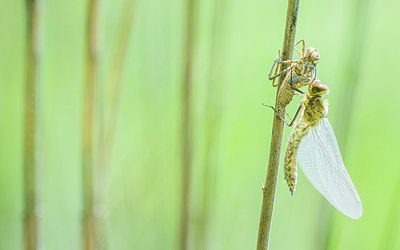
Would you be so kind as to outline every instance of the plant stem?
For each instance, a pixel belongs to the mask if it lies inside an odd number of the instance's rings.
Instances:
[[[104,127],[104,142],[102,147],[108,147],[104,150],[105,156],[105,166],[109,163],[110,152],[115,130],[121,86],[125,59],[132,25],[135,1],[136,0],[125,0],[120,26],[118,34],[119,37],[118,42],[114,56],[114,60],[112,65],[112,69],[108,83],[108,93],[110,93],[111,99],[110,105],[106,113],[106,117]]]
[[[183,250],[187,249],[188,245],[189,213],[189,205],[190,183],[191,170],[192,150],[191,123],[190,118],[192,79],[193,49],[193,38],[195,25],[194,18],[194,14],[195,0],[187,0],[186,7],[186,35],[184,53],[185,53],[184,64],[184,76],[182,88],[182,132],[182,170],[182,191],[180,227],[180,249]]]
[[[220,128],[221,117],[223,114],[222,110],[223,88],[225,65],[226,57],[224,47],[226,44],[224,37],[227,17],[227,11],[225,11],[227,4],[227,0],[215,0],[212,20],[211,35],[212,35],[209,66],[208,68],[209,77],[207,85],[207,95],[205,109],[207,113],[205,116],[206,121],[205,132],[206,130],[204,163],[202,169],[202,177],[200,186],[201,190],[201,194],[197,208],[199,210],[196,221],[195,247],[200,250],[207,249],[207,243],[209,232],[208,227],[211,207],[214,199],[213,190],[215,190],[217,161],[218,150],[217,145]]]
[[[24,139],[24,165],[25,189],[24,232],[25,250],[34,250],[38,248],[38,232],[37,203],[37,185],[36,181],[37,177],[37,140],[36,136],[37,114],[37,95],[39,80],[39,14],[40,2],[37,0],[26,0],[26,58],[25,103]]]
[[[83,248],[86,250],[92,250],[97,249],[96,240],[96,218],[94,214],[94,150],[93,145],[94,123],[94,113],[95,93],[98,83],[97,29],[97,22],[98,4],[96,0],[89,0],[89,4],[87,26],[87,38],[86,36],[87,45],[86,58],[87,56],[86,74],[84,94],[83,115],[82,153],[83,183],[84,200],[83,229]]]
[[[102,96],[109,94],[111,98],[110,104],[103,109],[105,113],[101,113],[102,116],[99,120],[99,144],[98,165],[96,177],[96,190],[97,194],[95,198],[95,206],[103,208],[107,211],[107,205],[105,195],[108,185],[107,174],[111,158],[113,142],[118,115],[118,111],[124,65],[126,56],[126,52],[131,31],[133,16],[135,0],[125,0],[124,3],[119,28],[117,35],[118,38],[117,43],[113,57],[113,61],[110,75],[106,87],[107,91]],[[97,229],[98,227],[97,237],[100,239],[98,244],[100,249],[107,249],[105,221],[106,217],[102,214],[98,220]]]
[[[258,236],[257,249],[260,250],[268,249],[269,245],[270,232],[271,228],[276,186],[280,161],[282,143],[284,128],[284,124],[277,114],[274,115],[272,134],[268,170],[265,184],[262,189],[263,191],[263,197]],[[282,61],[288,60],[292,59],[294,46],[299,6],[299,0],[289,0],[286,21],[285,36],[284,36]],[[275,107],[279,110],[285,111],[286,107],[280,101],[279,91],[286,74],[280,75]],[[287,67],[286,65],[282,65],[281,71]]]

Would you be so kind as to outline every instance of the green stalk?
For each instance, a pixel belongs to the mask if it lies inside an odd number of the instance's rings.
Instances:
[[[82,155],[83,185],[84,200],[83,205],[83,249],[88,250],[93,250],[98,249],[96,235],[96,217],[94,214],[94,167],[94,149],[93,145],[94,125],[94,114],[95,92],[98,86],[98,76],[97,29],[98,4],[96,0],[89,0],[89,4],[87,26],[87,38],[86,36],[87,45],[86,58],[87,56],[86,75],[84,93],[82,135]]]
[[[195,248],[200,249],[207,249],[207,230],[213,197],[213,190],[215,190],[216,177],[215,170],[217,166],[216,158],[217,152],[216,146],[220,129],[220,123],[222,112],[222,99],[223,79],[218,76],[222,75],[224,64],[223,43],[222,39],[225,26],[226,14],[224,10],[227,5],[226,0],[216,0],[214,4],[214,11],[213,15],[212,32],[211,51],[209,67],[209,78],[207,86],[206,113],[205,117],[207,122],[205,129],[206,133],[205,152],[202,178],[201,183],[201,196],[199,199],[200,206],[197,206],[199,210],[196,222]]]
[[[191,111],[192,100],[191,95],[192,86],[193,44],[193,40],[195,24],[195,0],[187,0],[186,5],[186,34],[184,51],[185,55],[184,60],[184,78],[182,84],[182,140],[181,144],[182,148],[181,168],[182,174],[181,206],[180,223],[180,249],[183,250],[187,249],[188,245],[189,215],[189,205],[190,185],[192,153]]]
[[[258,236],[257,247],[258,250],[264,250],[269,248],[269,241],[272,221],[275,195],[279,166],[284,128],[284,124],[278,115],[274,115],[272,134],[268,170],[265,184],[262,188],[263,192],[263,197]],[[282,52],[283,52],[282,60],[284,61],[292,59],[294,46],[298,14],[299,6],[299,0],[289,0],[286,21],[285,33]],[[283,105],[278,94],[286,74],[282,74],[279,79],[278,89],[276,99],[275,109],[285,111],[286,107],[281,105]],[[283,71],[287,66],[282,64],[281,71]]]
[[[110,105],[105,107],[103,116],[99,121],[99,143],[98,166],[99,166],[96,181],[100,185],[96,185],[97,195],[95,201],[97,207],[105,207],[106,203],[105,194],[108,187],[107,173],[111,159],[113,140],[114,138],[116,122],[118,117],[118,111],[121,88],[122,82],[122,78],[128,43],[131,31],[135,0],[125,0],[121,17],[118,33],[117,46],[113,57],[113,61],[110,75],[106,86],[107,92],[104,94],[110,94],[111,98]],[[100,249],[107,249],[104,215],[98,221],[98,236],[101,240],[100,245]]]
[[[39,14],[40,2],[37,0],[26,0],[26,59],[25,100],[24,135],[24,196],[25,205],[24,212],[24,241],[26,250],[36,250],[38,247],[38,220],[36,212],[37,208],[37,145],[37,135],[36,131],[37,123],[37,95],[39,80],[39,69],[40,65],[39,60]]]
[[[108,88],[107,93],[110,93],[111,99],[110,106],[106,108],[105,117],[104,121],[102,123],[103,129],[99,129],[103,132],[101,137],[102,141],[100,148],[103,153],[104,166],[108,166],[111,154],[111,146],[113,142],[118,111],[118,106],[121,92],[122,78],[129,38],[131,33],[131,29],[133,22],[135,0],[125,0],[118,36],[118,43],[114,55],[111,73],[107,83]]]

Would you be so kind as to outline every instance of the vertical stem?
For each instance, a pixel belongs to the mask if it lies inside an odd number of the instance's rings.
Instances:
[[[270,232],[271,228],[276,186],[280,161],[283,134],[284,130],[284,122],[275,114],[274,116],[270,152],[267,176],[265,184],[262,189],[263,191],[263,197],[258,236],[257,249],[260,250],[268,249],[269,245]],[[283,53],[282,60],[290,60],[293,55],[293,50],[295,39],[299,5],[299,0],[289,0],[286,21],[285,33],[283,45]],[[280,103],[278,94],[285,76],[287,74],[284,74],[279,78],[279,82],[275,105],[278,110],[285,110],[286,106],[277,108]],[[285,69],[285,65],[282,65],[281,71]]]
[[[190,117],[190,110],[192,101],[191,97],[192,81],[193,48],[193,37],[195,25],[194,20],[194,0],[187,0],[186,11],[186,35],[184,53],[185,53],[184,64],[184,77],[182,87],[182,109],[182,151],[182,191],[180,227],[180,249],[183,250],[187,249],[188,245],[189,215],[189,205],[190,183],[191,170],[192,150],[191,124]]]
[[[120,93],[122,82],[122,78],[128,43],[131,31],[133,16],[135,0],[125,0],[123,6],[123,12],[121,16],[119,29],[117,34],[118,38],[117,45],[115,49],[111,71],[106,87],[107,91],[111,97],[110,105],[105,107],[104,112],[104,117],[101,117],[99,124],[99,144],[98,167],[98,171],[96,181],[99,185],[96,185],[97,195],[94,206],[106,208],[105,194],[108,187],[107,174],[111,158],[112,148],[118,112]],[[105,226],[105,217],[101,216],[98,220],[98,236],[101,240],[99,243],[99,249],[107,249]]]
[[[111,152],[111,147],[113,140],[116,122],[117,118],[118,108],[124,65],[129,38],[130,36],[133,18],[135,0],[125,0],[122,17],[121,18],[120,28],[118,34],[118,43],[114,55],[111,73],[108,82],[108,93],[110,93],[111,99],[110,106],[106,108],[107,112],[106,112],[103,126],[104,126],[102,138],[101,148],[100,152],[102,153],[104,160],[104,166],[108,165]]]
[[[224,70],[224,64],[226,57],[223,51],[226,43],[223,44],[224,31],[227,11],[224,11],[227,5],[226,0],[215,0],[211,35],[212,35],[209,68],[209,77],[207,85],[206,112],[205,118],[207,122],[205,127],[206,135],[204,163],[202,170],[203,173],[201,185],[201,195],[199,199],[199,206],[196,206],[199,210],[196,222],[196,232],[195,243],[196,249],[207,249],[207,230],[213,197],[213,190],[215,190],[216,176],[215,176],[217,164],[216,161],[218,135],[220,130],[220,122],[222,113],[221,109],[222,99],[223,80],[221,76]]]
[[[37,116],[37,93],[39,81],[39,47],[39,4],[39,0],[26,0],[26,63],[25,102],[24,140],[24,163],[25,191],[24,232],[25,250],[35,250],[38,246],[38,232],[37,203],[37,185],[36,181],[37,175],[37,150],[36,146],[37,142],[36,134]]]
[[[86,39],[87,43],[87,48],[86,55],[87,59],[83,109],[82,153],[83,183],[84,200],[83,229],[83,248],[86,250],[92,250],[97,249],[96,242],[96,218],[94,214],[94,151],[93,144],[94,122],[94,113],[95,93],[98,83],[97,32],[97,22],[98,4],[96,0],[89,0],[89,10],[87,24],[87,35]]]

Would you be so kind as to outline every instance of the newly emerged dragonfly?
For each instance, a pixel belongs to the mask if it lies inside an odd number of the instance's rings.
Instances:
[[[359,219],[363,212],[361,201],[354,185],[344,165],[343,160],[336,139],[335,135],[327,118],[328,110],[328,101],[322,99],[322,95],[328,93],[328,87],[319,80],[315,79],[309,85],[308,91],[305,95],[295,116],[289,125],[284,118],[275,111],[288,126],[292,126],[294,123],[294,128],[291,132],[285,153],[284,164],[285,179],[293,196],[295,191],[297,182],[297,174],[296,162],[297,160],[302,170],[311,183],[334,207],[347,216],[353,219]]]
[[[282,86],[279,91],[280,99],[280,103],[284,108],[291,100],[296,91],[302,94],[305,94],[298,88],[308,85],[316,76],[316,66],[319,61],[319,53],[317,49],[310,47],[305,51],[305,43],[304,39],[300,39],[295,45],[296,46],[302,42],[302,49],[301,53],[295,46],[295,50],[299,53],[300,57],[298,60],[294,60],[280,61],[282,57],[281,50],[278,51],[278,54],[275,59],[269,74],[269,80],[273,80],[272,84],[274,88],[278,85],[275,81],[277,77],[285,73],[287,73],[283,81]],[[279,67],[282,64],[291,64],[286,69],[278,73]],[[275,75],[272,76],[276,63]]]

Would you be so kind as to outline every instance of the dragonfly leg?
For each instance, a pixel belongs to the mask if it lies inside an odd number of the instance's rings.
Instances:
[[[294,95],[304,97],[304,94],[300,94],[299,92],[294,92]]]
[[[289,63],[296,63],[300,61],[301,60],[289,60],[285,61],[278,61],[276,62],[280,64]]]
[[[290,123],[289,123],[284,119],[286,118],[283,118],[277,110],[272,106],[267,105],[262,102],[261,103],[262,105],[270,108],[274,110],[275,114],[278,115],[283,122],[290,127],[293,125],[293,121],[292,119]],[[285,112],[286,116],[287,114],[289,118],[290,119],[289,115]]]
[[[280,51],[279,49],[277,57],[275,59],[269,74],[268,76],[270,81],[271,80],[273,79],[273,83],[272,84],[274,88],[275,86],[276,88],[277,84],[275,84],[276,77],[279,75],[278,72],[280,64],[278,64],[275,71],[275,75],[273,76],[271,76],[274,68],[278,60],[282,57],[281,53],[281,49]]]
[[[291,124],[288,126],[291,127],[292,126],[294,122],[297,118],[299,114],[301,109],[302,109],[302,104],[300,104],[299,108],[298,108],[294,117],[292,120]]]
[[[300,39],[295,45],[296,46],[300,43],[302,42],[302,46],[303,44],[302,48],[302,52],[301,56],[303,57],[305,52],[305,43],[304,39]]]
[[[273,87],[275,87],[279,84],[275,84],[275,79],[279,76],[285,73],[292,68],[290,67],[288,68],[287,68],[279,73],[273,76],[269,76],[269,80],[274,80],[273,83]]]
[[[303,57],[302,53],[295,47],[294,46],[295,51],[301,56],[299,57]]]
[[[291,88],[300,93],[300,94],[304,94],[304,92],[295,87],[294,87],[293,83],[293,79],[292,70],[290,72],[291,75],[290,80],[290,84]]]
[[[291,121],[290,123],[287,122],[273,106],[267,105],[262,102],[261,103],[262,105],[270,108],[274,110],[274,111],[287,126],[292,127],[299,114],[302,107],[302,105],[300,105],[293,119],[291,119],[289,115],[285,110],[285,113]]]
[[[278,72],[280,64],[290,64],[299,62],[301,60],[295,60],[279,61],[282,57],[281,50],[279,50],[277,55],[271,68],[270,72],[268,76],[269,80],[273,80],[272,84],[274,88],[275,87],[279,84],[275,83],[277,77],[285,73],[290,69],[293,67],[291,66],[289,67],[279,73]],[[275,75],[272,76],[272,73],[274,69],[276,64],[278,64],[276,67],[275,71]],[[297,51],[299,52],[298,49]]]
[[[287,112],[285,112],[286,116],[292,121],[293,120]],[[269,105],[265,105],[262,101],[261,104],[265,106],[270,107]],[[271,102],[275,104],[275,100],[274,102],[271,98]]]

